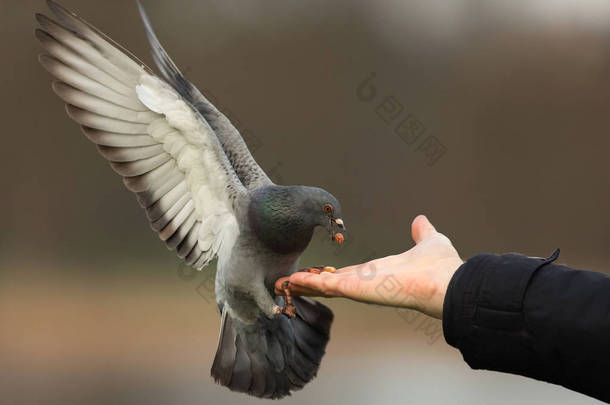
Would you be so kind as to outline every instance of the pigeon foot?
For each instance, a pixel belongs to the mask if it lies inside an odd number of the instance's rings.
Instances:
[[[293,319],[296,315],[296,307],[292,303],[292,299],[290,289],[290,282],[288,281],[283,282],[281,287],[285,297],[285,306],[281,307],[279,305],[276,309],[276,314],[283,314]]]

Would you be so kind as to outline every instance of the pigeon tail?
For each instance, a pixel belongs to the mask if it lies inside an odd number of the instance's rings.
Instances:
[[[256,397],[277,399],[290,395],[291,391],[299,390],[316,376],[322,358],[329,338],[330,327],[333,319],[333,312],[321,303],[306,297],[293,297],[293,303],[297,308],[297,316],[291,319],[281,315],[269,319],[263,316],[254,324],[248,325],[236,318],[230,316],[225,306],[222,314],[221,329],[217,352],[212,366],[211,373],[216,382],[234,391],[243,392]]]

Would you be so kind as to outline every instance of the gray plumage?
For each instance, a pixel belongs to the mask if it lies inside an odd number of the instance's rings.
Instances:
[[[192,83],[185,78],[159,42],[145,11],[138,0],[137,5],[146,30],[146,34],[150,44],[153,59],[164,77],[180,95],[199,111],[212,128],[217,136],[236,173],[245,187],[250,190],[267,185],[272,185],[271,181],[253,158],[238,130],[234,127],[230,120],[211,103],[207,99]]]
[[[280,398],[302,387],[315,376],[328,341],[333,315],[327,307],[309,298],[295,298],[296,317],[290,318],[281,314],[285,299],[274,295],[274,281],[296,271],[300,256],[310,242],[315,227],[322,226],[333,236],[343,226],[340,203],[331,194],[317,187],[274,185],[254,159],[238,131],[181,73],[160,44],[142,7],[138,4],[155,61],[165,80],[159,78],[138,59],[86,22],[50,0],[49,6],[59,23],[39,14],[35,15],[41,27],[35,33],[48,54],[40,56],[40,62],[58,81],[53,82],[53,90],[65,102],[68,115],[82,126],[83,132],[97,147],[143,208],[152,228],[166,244],[190,265],[200,270],[217,256],[216,298],[221,314],[221,330],[217,352],[212,367],[212,375],[217,382],[231,389],[259,397]]]

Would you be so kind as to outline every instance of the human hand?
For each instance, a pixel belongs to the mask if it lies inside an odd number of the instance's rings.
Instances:
[[[451,277],[463,262],[448,238],[438,232],[425,216],[420,215],[414,219],[411,227],[412,237],[417,245],[402,253],[339,269],[335,273],[325,272],[318,274],[298,272],[278,280],[275,285],[275,294],[283,295],[282,285],[287,279],[290,283],[290,291],[292,295],[300,295],[330,297],[343,297],[362,302],[414,309],[437,318],[442,318],[443,301]]]

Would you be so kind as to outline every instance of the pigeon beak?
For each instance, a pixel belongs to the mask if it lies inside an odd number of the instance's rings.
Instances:
[[[339,219],[334,219],[334,221],[340,229],[345,230],[345,227],[342,219],[338,218]]]
[[[335,232],[335,227],[334,229],[335,224],[340,230],[345,230],[345,226],[342,219],[338,218],[337,219],[333,218],[331,218],[329,222],[329,225],[328,230],[330,234],[332,240],[340,244],[343,243],[344,239],[345,239],[343,234],[339,232]]]

